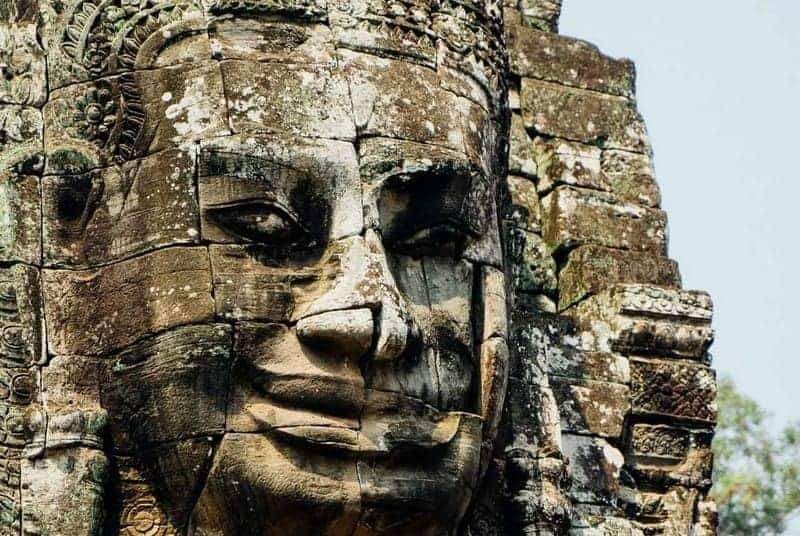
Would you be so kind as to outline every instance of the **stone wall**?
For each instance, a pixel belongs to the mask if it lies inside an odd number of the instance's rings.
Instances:
[[[471,533],[611,535],[714,535],[716,511],[707,494],[711,484],[712,457],[710,447],[716,417],[714,372],[710,366],[712,303],[707,293],[683,290],[677,265],[667,254],[667,221],[654,175],[650,142],[635,100],[635,68],[630,60],[609,58],[590,43],[552,33],[556,29],[560,2],[524,2],[506,7],[505,16],[512,74],[510,98],[512,111],[508,208],[504,221],[515,299],[512,327],[512,359],[506,417],[493,468],[509,501],[503,510],[491,501],[497,485],[479,506]]]

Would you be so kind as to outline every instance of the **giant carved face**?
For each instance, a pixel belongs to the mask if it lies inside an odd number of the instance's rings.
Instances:
[[[43,179],[44,301],[52,363],[64,369],[100,369],[98,396],[112,423],[108,451],[114,463],[109,519],[123,531],[152,526],[199,535],[338,534],[444,534],[456,528],[479,483],[482,457],[490,445],[502,394],[505,362],[505,297],[495,202],[503,135],[496,94],[466,57],[457,55],[435,31],[460,31],[468,50],[481,16],[458,26],[459,11],[423,14],[415,34],[410,22],[385,30],[365,6],[321,8],[314,4],[269,10],[258,2],[219,2],[203,10],[190,4],[166,10],[160,1],[107,2],[87,16],[79,8],[66,21],[65,42],[54,55],[75,61],[84,71],[64,71],[44,110],[47,165]],[[91,32],[73,32],[68,21]]]

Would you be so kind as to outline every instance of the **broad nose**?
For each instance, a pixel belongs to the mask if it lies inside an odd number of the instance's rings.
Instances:
[[[296,332],[301,342],[326,354],[332,355],[337,354],[344,358],[359,359],[367,354],[371,348],[375,334],[375,324],[372,310],[364,308],[352,310],[342,310],[326,312],[303,318],[297,322]]]
[[[369,355],[370,359],[381,361],[393,360],[401,356],[418,332],[409,308],[390,271],[385,250],[378,236],[371,230],[367,230],[365,236],[348,239],[346,248],[342,255],[339,270],[329,290],[312,302],[297,323],[297,335],[301,342],[332,357],[356,359]]]

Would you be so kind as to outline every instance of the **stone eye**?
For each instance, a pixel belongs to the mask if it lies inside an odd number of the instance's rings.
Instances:
[[[250,241],[263,244],[288,246],[297,245],[314,245],[309,243],[311,239],[310,235],[299,222],[297,218],[284,208],[274,203],[256,202],[215,208],[208,215],[221,227],[234,236]]]
[[[395,239],[389,244],[392,251],[414,257],[458,257],[464,249],[468,234],[455,222],[445,221],[430,225],[424,226]]]

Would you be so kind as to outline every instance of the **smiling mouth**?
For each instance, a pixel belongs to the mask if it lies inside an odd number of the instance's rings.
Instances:
[[[399,393],[365,388],[361,382],[335,377],[315,377],[303,375],[282,375],[259,381],[259,394],[246,402],[245,413],[258,430],[270,434],[278,440],[323,451],[330,451],[350,456],[383,457],[395,454],[434,450],[449,445],[462,427],[480,428],[484,419],[472,413],[456,411],[441,411],[418,399]]]

